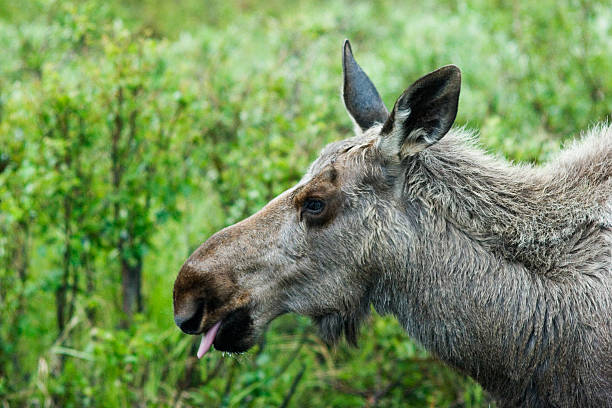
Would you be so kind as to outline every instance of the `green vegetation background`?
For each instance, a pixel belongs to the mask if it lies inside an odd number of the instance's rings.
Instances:
[[[171,284],[186,256],[213,232],[250,214],[297,181],[325,143],[351,135],[352,126],[340,100],[342,40],[350,38],[357,58],[379,88],[387,106],[416,78],[442,65],[454,62],[463,69],[463,86],[457,123],[480,130],[480,142],[491,151],[517,161],[541,162],[593,123],[606,119],[612,109],[612,9],[607,1],[538,0],[533,2],[474,0],[437,2],[250,0],[204,1],[117,0],[95,1],[0,0],[0,405],[60,407],[105,406],[343,407],[362,406],[487,406],[490,401],[477,384],[445,367],[410,340],[392,318],[374,317],[362,331],[359,348],[324,346],[307,319],[290,315],[274,321],[262,343],[244,356],[226,356],[213,352],[201,361],[194,359],[198,339],[181,334],[172,321]],[[120,272],[125,269],[141,270],[142,297],[133,316],[124,314]]]

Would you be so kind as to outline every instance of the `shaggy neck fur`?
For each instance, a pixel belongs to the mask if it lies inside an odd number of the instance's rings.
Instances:
[[[436,213],[440,214],[486,248],[510,261],[520,263],[533,272],[552,278],[570,278],[575,271],[567,265],[567,256],[583,237],[605,222],[609,223],[610,201],[612,194],[612,127],[595,129],[582,143],[577,143],[548,165],[540,168],[511,165],[501,159],[492,157],[473,147],[469,136],[460,131],[449,134],[437,145],[408,161],[407,175],[404,190],[407,197],[418,197]]]
[[[465,371],[501,400],[503,406],[610,406],[612,402],[612,306],[612,240],[610,198],[612,194],[612,129],[595,129],[584,141],[565,151],[557,160],[542,168],[514,166],[493,158],[472,147],[462,132],[450,133],[437,145],[407,161],[405,185],[402,192],[406,206],[403,217],[390,217],[387,240],[402,254],[391,261],[384,253],[380,261],[382,270],[371,297],[378,312],[395,314],[409,333],[443,360]]]

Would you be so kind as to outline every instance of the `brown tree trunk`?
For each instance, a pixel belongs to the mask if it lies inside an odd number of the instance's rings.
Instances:
[[[123,236],[123,223],[121,219],[121,208],[119,200],[116,199],[113,205],[113,213],[115,228],[119,230],[117,244],[117,248],[120,260],[121,278],[121,288],[123,317],[120,323],[120,327],[128,327],[131,323],[135,312],[139,310],[139,304],[141,303],[140,286],[141,260],[131,260],[130,251],[130,237]],[[123,161],[124,157],[124,153],[120,147],[120,142],[125,124],[123,116],[123,109],[124,99],[123,88],[120,87],[117,91],[117,110],[114,118],[111,139],[111,166],[112,184],[115,194],[119,195],[121,190],[124,167]],[[126,235],[130,234],[126,231]]]
[[[87,298],[88,297],[92,296],[95,290],[94,272],[91,265],[90,260],[90,255],[86,252],[84,252],[81,257],[81,261],[85,268],[85,281],[86,287],[85,289]],[[95,319],[95,307],[87,304],[85,311],[88,319],[90,323],[94,323]]]
[[[69,283],[71,267],[72,248],[71,244],[72,230],[71,222],[73,205],[72,198],[72,188],[65,192],[63,203],[64,221],[63,231],[64,236],[63,272],[60,286],[56,289],[56,316],[59,334],[60,336],[64,329],[66,321],[70,318],[66,309],[67,295]],[[68,113],[65,112],[60,118],[59,130],[66,141],[68,141]],[[68,172],[71,168],[72,164],[71,150],[67,148],[64,158],[64,163]]]
[[[10,283],[14,278],[7,279],[7,284],[4,288],[0,288],[0,304],[2,304],[8,295],[2,290],[7,290],[8,287],[18,287],[19,291],[17,295],[17,305],[12,315],[7,319],[6,324],[13,329],[8,331],[6,340],[8,344],[17,345],[21,334],[18,328],[20,319],[25,313],[26,298],[25,293],[26,282],[28,277],[30,237],[29,226],[28,221],[23,221],[18,223],[18,229],[14,233],[13,246],[9,246],[8,251],[9,253],[6,259],[6,264],[7,270],[16,270],[20,283]],[[16,352],[11,352],[10,357],[15,373],[21,373],[20,355]],[[8,361],[9,355],[3,355],[0,349],[0,378],[4,374],[1,369],[3,361]],[[23,378],[28,378],[25,374]],[[5,342],[5,339],[0,339]]]
[[[130,263],[129,260],[126,256],[122,256],[121,261],[122,285],[123,309],[125,320],[122,324],[124,327],[130,324],[132,321],[134,314],[142,311],[141,281],[142,267],[142,258],[139,256]]]

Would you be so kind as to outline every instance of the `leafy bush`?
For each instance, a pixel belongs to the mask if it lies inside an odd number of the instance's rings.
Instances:
[[[449,369],[409,340],[393,318],[373,317],[356,350],[343,345],[331,349],[320,342],[307,319],[289,315],[274,322],[260,345],[246,355],[229,357],[213,353],[202,361],[195,360],[195,339],[180,334],[172,322],[171,286],[179,267],[192,250],[213,232],[252,213],[297,181],[324,144],[351,135],[352,125],[338,97],[341,80],[340,47],[344,38],[351,38],[357,58],[375,82],[388,106],[418,76],[450,62],[462,67],[464,81],[457,124],[481,129],[480,140],[486,147],[514,160],[535,162],[546,159],[561,143],[612,111],[612,12],[605,1],[547,1],[504,5],[478,0],[399,4],[388,1],[360,2],[243,1],[166,3],[157,1],[63,2],[44,0],[20,3],[0,0],[0,219],[0,400],[8,405],[82,406],[183,405],[206,406],[488,406],[489,400],[478,385]]]

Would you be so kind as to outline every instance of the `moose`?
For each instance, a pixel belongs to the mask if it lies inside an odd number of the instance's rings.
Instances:
[[[462,72],[451,64],[421,77],[402,93],[389,113],[373,83],[355,60],[348,40],[343,47],[343,101],[355,125],[355,136],[327,145],[299,182],[251,216],[214,234],[187,259],[176,278],[173,291],[174,319],[181,330],[191,335],[203,334],[198,354],[199,358],[213,346],[218,350],[241,353],[253,346],[271,320],[289,311],[311,317],[323,339],[332,344],[343,337],[355,344],[359,327],[373,307],[379,314],[394,314],[408,334],[441,360],[474,378],[503,406],[556,407],[612,407],[612,125],[597,125],[544,166],[514,164],[490,155],[475,145],[473,134],[464,128],[451,128],[457,115]]]

